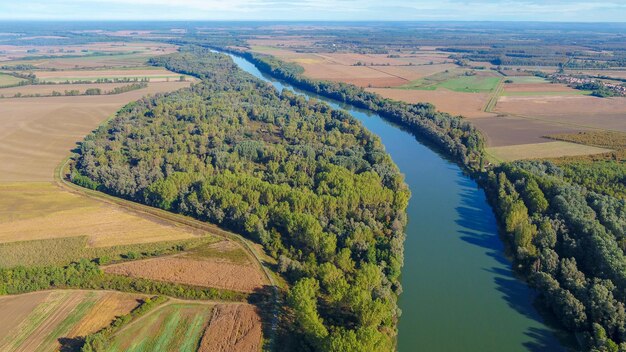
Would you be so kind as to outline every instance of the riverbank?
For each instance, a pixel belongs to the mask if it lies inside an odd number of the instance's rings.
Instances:
[[[271,83],[278,89],[289,89],[326,102],[332,106],[346,110],[358,119],[371,131],[379,136],[405,176],[413,195],[408,208],[409,215],[402,282],[404,292],[400,297],[400,306],[403,312],[399,325],[398,348],[401,352],[415,349],[457,351],[501,351],[504,345],[510,351],[545,350],[557,351],[563,349],[555,335],[558,331],[545,325],[542,318],[533,305],[535,293],[516,277],[510,262],[504,255],[505,249],[498,235],[497,222],[483,192],[465,170],[417,141],[416,136],[400,126],[388,122],[380,116],[298,89],[264,74],[251,62],[236,56],[231,56],[240,68]]]

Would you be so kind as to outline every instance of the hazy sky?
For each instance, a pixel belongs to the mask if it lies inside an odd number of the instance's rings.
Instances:
[[[626,0],[595,1],[591,0],[396,0],[18,0],[0,0],[0,19],[38,19],[71,20],[97,19],[108,20],[153,19],[170,20],[183,19],[206,20],[512,20],[535,21],[590,21],[595,22],[612,21],[621,22],[626,21]]]

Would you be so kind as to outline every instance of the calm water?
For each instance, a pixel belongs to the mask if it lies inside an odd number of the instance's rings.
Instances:
[[[406,230],[405,257],[402,280],[404,290],[399,302],[402,312],[399,325],[398,348],[400,352],[421,351],[474,351],[478,352],[499,351],[560,351],[564,350],[555,336],[558,332],[545,325],[533,305],[534,293],[521,281],[514,277],[510,263],[504,255],[504,249],[498,235],[495,217],[487,202],[483,191],[455,165],[417,141],[414,135],[372,113],[297,89],[262,73],[250,62],[242,58],[230,55],[240,68],[272,84],[279,90],[288,89],[326,102],[335,107],[348,111],[381,139],[387,150],[404,175],[412,193],[408,211],[409,224]]]

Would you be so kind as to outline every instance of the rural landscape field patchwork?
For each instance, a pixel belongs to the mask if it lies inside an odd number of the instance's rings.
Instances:
[[[0,23],[0,351],[413,351],[626,351],[626,41],[624,24],[448,22],[37,22]]]
[[[181,89],[197,81],[194,77],[147,65],[148,58],[176,52],[176,45],[118,41],[108,42],[77,45],[24,46],[4,44],[0,50],[0,64],[11,73],[0,73],[0,137],[0,267],[8,273],[19,267],[60,267],[86,259],[109,265],[103,271],[112,275],[126,275],[109,267],[137,264],[131,272],[156,284],[180,283],[179,292],[190,286],[241,291],[246,295],[262,288],[268,281],[257,260],[240,241],[218,228],[163,214],[74,186],[67,181],[68,158],[86,135],[111,118],[125,105],[142,98]],[[0,351],[79,351],[87,336],[103,332],[121,322],[120,317],[132,320],[150,295],[99,290],[49,290],[30,292],[37,286],[23,281],[23,288],[13,289],[2,286],[2,293],[31,292],[0,297],[1,322]],[[154,325],[145,325],[139,322],[111,335],[107,351],[199,350],[202,342],[206,351],[228,351],[234,342],[245,351],[257,351],[261,345],[261,322],[255,309],[242,302],[231,308],[229,302],[205,300],[168,302],[144,319]],[[11,68],[23,66],[34,74],[17,73]],[[141,262],[155,259],[165,261],[159,265],[145,265]],[[220,296],[210,290],[202,292],[207,298]],[[212,334],[212,341],[201,340],[205,334]],[[246,323],[246,328],[235,326],[240,320]],[[236,340],[230,341],[229,335],[219,331],[229,331]],[[159,255],[170,255],[151,259],[142,259]],[[70,282],[58,286],[75,287]],[[206,271],[204,279],[196,273]],[[147,292],[159,293],[159,289],[152,289]],[[153,275],[165,269],[165,274]]]

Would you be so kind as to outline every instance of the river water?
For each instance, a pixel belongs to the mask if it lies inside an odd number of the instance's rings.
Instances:
[[[557,338],[558,331],[546,325],[533,304],[535,294],[523,282],[514,277],[509,260],[505,257],[503,245],[499,237],[495,218],[483,192],[472,179],[463,174],[459,167],[419,142],[414,135],[372,113],[297,89],[260,72],[252,63],[241,57],[230,55],[240,68],[273,85],[279,90],[286,89],[324,101],[334,107],[346,110],[359,120],[372,132],[378,135],[403,174],[412,194],[408,209],[409,222],[406,229],[405,256],[402,278],[403,291],[399,300],[402,315],[399,323],[398,348],[400,352],[424,351],[467,352],[512,351],[565,351]]]

